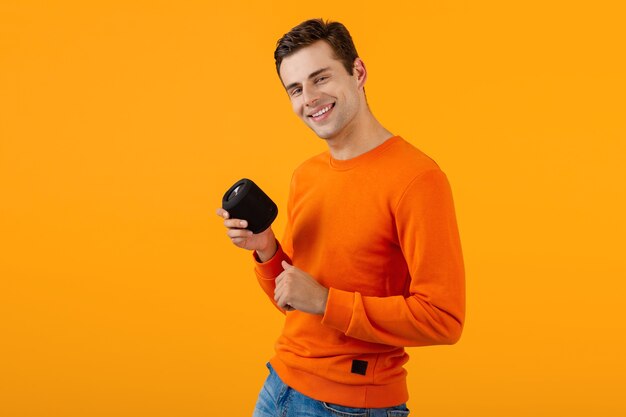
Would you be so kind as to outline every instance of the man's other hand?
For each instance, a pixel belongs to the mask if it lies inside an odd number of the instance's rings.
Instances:
[[[276,285],[274,298],[278,306],[288,311],[294,309],[312,314],[324,315],[329,290],[321,285],[310,275],[283,260],[282,265],[284,270],[276,279]]]

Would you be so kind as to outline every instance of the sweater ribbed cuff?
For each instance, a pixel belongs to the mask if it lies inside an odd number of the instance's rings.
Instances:
[[[336,329],[344,333],[346,333],[349,327],[353,312],[353,308],[355,297],[355,293],[336,289],[331,287],[329,291],[325,313],[322,319],[322,324]]]
[[[285,253],[284,253],[280,244],[277,239],[276,243],[277,245],[277,250],[273,257],[265,262],[261,262],[255,250],[253,253],[253,257],[256,271],[259,278],[270,280],[274,280],[284,270],[281,264],[283,260],[288,260],[288,258]]]

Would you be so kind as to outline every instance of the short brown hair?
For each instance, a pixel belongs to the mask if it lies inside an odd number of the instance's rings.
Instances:
[[[334,52],[335,58],[342,62],[348,73],[352,76],[354,60],[359,57],[350,34],[346,27],[342,23],[327,21],[320,19],[311,19],[301,23],[282,36],[277,42],[277,46],[274,55],[277,71],[280,77],[280,67],[283,59],[293,53],[320,40],[324,40],[330,45]]]

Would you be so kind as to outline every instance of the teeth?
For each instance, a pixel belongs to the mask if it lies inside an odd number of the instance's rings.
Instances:
[[[322,109],[318,112],[312,115],[312,117],[318,117],[325,113],[329,110],[330,110],[331,106],[331,105],[328,106]]]

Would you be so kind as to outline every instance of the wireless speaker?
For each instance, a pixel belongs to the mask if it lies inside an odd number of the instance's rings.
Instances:
[[[243,178],[235,183],[224,195],[222,201],[222,208],[229,212],[229,218],[234,219],[242,219],[247,221],[249,226],[246,228],[256,234],[266,230],[272,223],[275,219],[278,213],[278,209],[275,203],[250,179]]]

